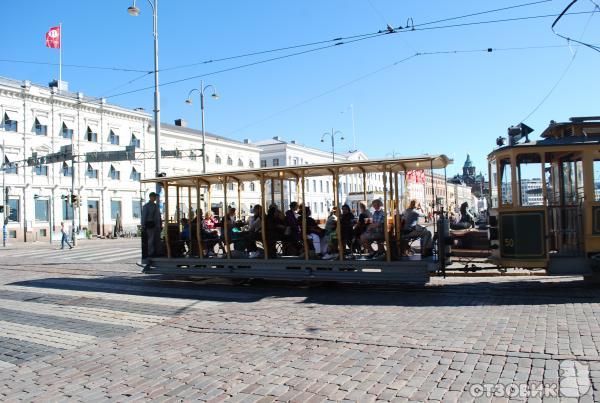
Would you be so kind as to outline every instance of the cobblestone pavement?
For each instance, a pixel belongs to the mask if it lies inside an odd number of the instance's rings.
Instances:
[[[542,277],[496,277],[435,279],[430,286],[418,288],[287,284],[259,282],[244,284],[176,280],[139,274],[137,266],[123,264],[13,265],[0,263],[0,401],[104,400],[223,401],[503,401],[520,400],[540,401],[539,392],[545,392],[544,401],[600,401],[600,292],[575,278],[557,279]]]

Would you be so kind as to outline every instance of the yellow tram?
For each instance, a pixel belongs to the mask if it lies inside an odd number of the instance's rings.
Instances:
[[[509,129],[508,145],[504,145],[501,137],[498,142],[498,148],[488,155],[490,207],[489,230],[492,254],[489,259],[501,268],[542,268],[552,275],[565,275],[574,274],[594,277],[599,270],[600,254],[600,117],[571,118],[569,122],[559,123],[553,122],[544,130],[539,141],[529,141],[527,134],[532,130],[523,125]]]
[[[426,155],[412,158],[401,158],[241,170],[172,177],[162,177],[142,180],[146,183],[160,183],[164,190],[163,214],[166,228],[165,235],[166,257],[149,258],[144,269],[146,273],[169,274],[197,277],[258,278],[273,279],[384,283],[428,283],[430,273],[438,271],[440,263],[433,257],[420,257],[402,258],[399,252],[402,242],[400,214],[407,201],[402,190],[406,171],[444,169],[452,161],[444,155]],[[241,205],[244,184],[258,183],[260,187],[262,229],[268,228],[265,214],[267,205],[278,205],[284,209],[284,182],[288,182],[286,188],[296,187],[296,194],[300,196],[298,202],[304,203],[307,178],[330,177],[332,181],[332,198],[335,206],[341,206],[338,193],[340,178],[346,175],[359,175],[362,179],[362,190],[367,201],[367,176],[374,173],[381,174],[383,182],[383,209],[385,217],[384,237],[377,248],[382,248],[380,258],[375,261],[346,256],[347,246],[342,244],[341,225],[336,227],[339,256],[336,260],[317,260],[310,254],[307,230],[306,214],[302,214],[301,231],[302,250],[294,256],[287,256],[280,245],[281,239],[272,239],[273,235],[264,229],[256,242],[263,252],[260,259],[251,259],[248,255],[238,251],[228,227],[228,219],[223,220],[224,252],[221,257],[205,257],[207,245],[198,224],[190,226],[191,236],[184,255],[178,253],[181,242],[180,233],[179,206],[183,203],[190,207],[189,216],[194,217],[191,205],[201,206],[203,199],[209,207],[212,190],[217,185],[224,193],[224,207],[237,200],[237,206]],[[271,198],[267,201],[267,191],[270,187]],[[336,210],[338,224],[340,211]],[[269,248],[278,248],[276,253]]]

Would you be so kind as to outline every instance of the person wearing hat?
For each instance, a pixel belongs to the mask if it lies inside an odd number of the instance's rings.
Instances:
[[[161,215],[159,207],[156,203],[157,195],[154,191],[149,194],[149,200],[143,207],[141,221],[142,229],[147,241],[147,257],[154,257],[158,255],[160,248],[160,236],[162,228],[162,224]]]

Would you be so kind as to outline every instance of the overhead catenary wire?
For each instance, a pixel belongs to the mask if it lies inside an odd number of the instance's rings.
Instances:
[[[578,53],[579,49],[576,49],[573,53],[571,58],[568,64],[559,77],[555,83],[541,100],[525,118],[521,120],[521,123],[528,119],[547,101],[557,88],[570,70],[575,60]],[[585,34],[594,15],[592,12],[581,34],[580,39],[581,40]],[[579,43],[583,46],[592,47],[592,45],[584,44],[580,41],[576,41],[574,42]],[[575,2],[572,2],[565,10],[563,13],[567,11],[568,9]]]
[[[255,126],[273,118],[297,108],[318,99],[365,79],[398,65],[420,56],[448,55],[453,54],[482,53],[487,53],[511,51],[517,51],[556,48],[565,48],[569,45],[541,45],[539,46],[500,47],[481,48],[475,49],[451,50],[447,50],[418,52],[395,62],[384,66],[365,74],[311,97],[280,110],[260,119],[242,126],[226,133],[226,135],[234,134],[253,126]]]
[[[557,32],[555,28],[557,24],[567,12],[578,0],[572,0],[561,13],[560,13],[551,26],[552,32],[556,35],[564,39],[568,42],[574,42],[592,49],[600,53],[600,47],[592,45],[588,43],[582,42],[582,37],[578,40],[568,37]],[[592,0],[590,0],[594,6],[594,12],[600,11],[600,7],[597,3]]]
[[[452,28],[477,25],[518,21],[536,19],[556,17],[558,14],[546,14],[542,15],[509,18],[458,24],[425,28],[417,28],[400,31],[396,30],[393,32],[383,31],[368,37],[364,37],[348,41],[338,42],[324,46],[301,51],[274,57],[223,69],[164,82],[160,86],[162,87],[201,78],[223,73],[241,69],[301,55],[319,51],[326,49],[370,39],[381,36],[385,36],[403,32]],[[112,98],[148,90],[153,89],[153,86],[148,86],[107,96],[105,98]],[[566,15],[581,15],[594,13],[595,11],[587,11],[568,13]]]
[[[160,69],[160,72],[168,71],[201,65],[225,61],[271,53],[305,47],[321,45],[328,43],[349,40],[385,33],[395,33],[394,31],[402,30],[409,27],[407,22],[407,27],[401,27],[393,28],[378,11],[376,11],[387,25],[386,29],[368,33],[345,36],[341,36],[331,39],[317,41],[264,50],[245,53],[238,55],[219,58],[184,64]],[[420,27],[433,24],[472,17],[487,14],[536,5],[553,1],[554,0],[539,0],[541,1],[530,2],[499,8],[472,13],[416,24],[412,24],[410,28]],[[369,0],[369,3],[373,6]]]
[[[99,70],[103,70],[125,72],[152,73],[152,71],[139,69],[117,67],[105,66],[86,65],[74,64],[64,64],[63,62],[62,67],[67,67],[83,69]],[[5,58],[1,58],[0,61],[2,63],[29,64],[38,65],[59,66],[59,63],[40,61],[28,60],[24,60]]]

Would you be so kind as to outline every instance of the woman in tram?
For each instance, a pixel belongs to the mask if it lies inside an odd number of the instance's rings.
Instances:
[[[307,239],[312,242],[314,249],[317,258],[321,258],[323,251],[324,244],[323,244],[322,240],[325,233],[323,229],[319,227],[315,220],[312,217],[312,213],[310,207],[305,208],[306,214]]]

